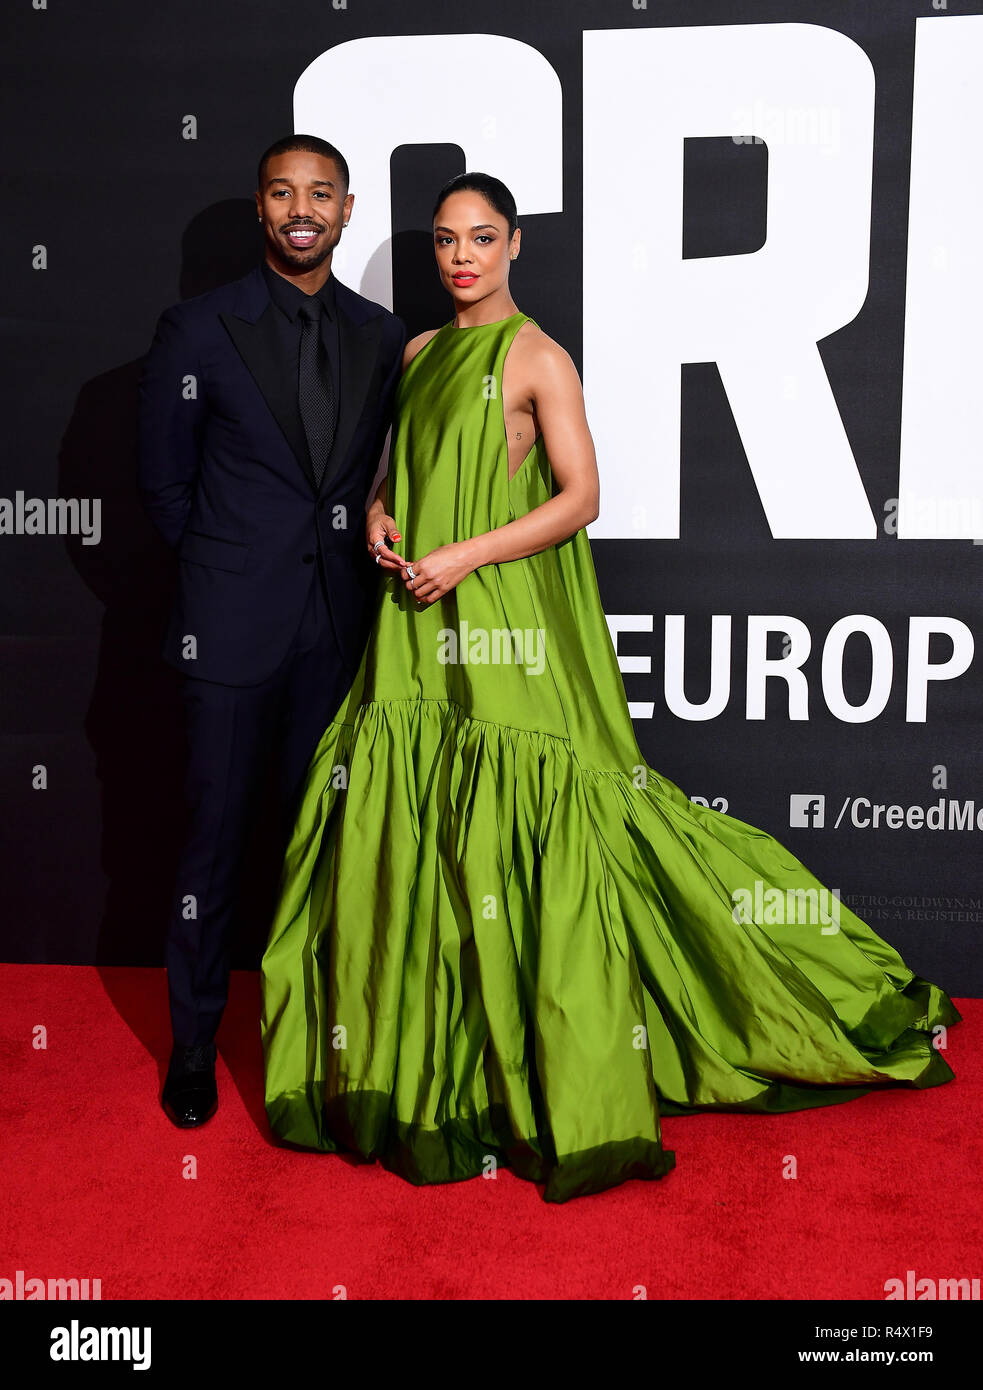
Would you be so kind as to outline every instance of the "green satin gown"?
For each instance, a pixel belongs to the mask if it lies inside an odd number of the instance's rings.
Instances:
[[[440,1183],[509,1169],[544,1186],[544,1199],[559,1202],[634,1178],[660,1178],[676,1165],[661,1139],[660,1116],[713,1109],[772,1112],[832,1104],[885,1085],[934,1086],[953,1078],[932,1031],[961,1017],[944,991],[909,971],[900,955],[843,905],[795,926],[768,921],[753,893],[823,886],[779,841],[734,817],[699,805],[645,763],[637,744],[584,529],[530,558],[483,566],[432,606],[420,605],[396,576],[382,582],[371,634],[355,681],[315,750],[283,869],[277,912],[262,964],[266,1109],[275,1134],[300,1146],[373,1158],[412,1183]],[[469,328],[446,324],[415,357],[399,382],[387,497],[409,558],[508,523],[548,499],[555,488],[541,436],[510,482],[501,385],[505,354],[527,315]]]

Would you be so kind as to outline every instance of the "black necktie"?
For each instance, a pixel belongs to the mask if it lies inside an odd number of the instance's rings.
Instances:
[[[299,356],[298,385],[299,408],[309,447],[316,485],[320,487],[333,440],[336,421],[336,405],[331,374],[321,340],[320,327],[321,301],[313,296],[310,302],[301,304],[298,309],[302,323]]]

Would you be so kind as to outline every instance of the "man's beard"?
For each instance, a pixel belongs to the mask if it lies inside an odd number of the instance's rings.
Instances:
[[[284,229],[280,229],[274,239],[279,257],[294,270],[313,270],[323,263],[331,254],[340,240],[340,234],[336,234],[332,240],[330,230],[321,226],[321,234],[315,246],[309,251],[291,247],[282,234]]]

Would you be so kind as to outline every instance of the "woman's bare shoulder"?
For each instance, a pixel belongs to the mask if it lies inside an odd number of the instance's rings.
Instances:
[[[579,378],[574,362],[567,350],[548,335],[533,321],[527,320],[516,332],[512,347],[518,365],[540,377],[559,379],[567,377],[572,373]]]
[[[408,341],[404,350],[402,369],[404,372],[409,364],[421,349],[426,346],[440,329],[430,329],[423,332]]]

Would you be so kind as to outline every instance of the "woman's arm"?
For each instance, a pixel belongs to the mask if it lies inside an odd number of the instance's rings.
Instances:
[[[384,512],[387,506],[386,497],[386,491],[387,475],[384,475],[379,484],[375,496],[367,508],[367,515],[369,517],[381,507]]]
[[[387,475],[380,482],[374,498],[366,510],[366,542],[368,550],[378,561],[381,568],[392,571],[402,570],[406,561],[386,544],[389,540],[398,541],[401,537],[394,518],[388,514],[387,491]],[[408,341],[403,352],[402,367],[403,373],[415,355],[433,337],[437,330],[428,330]],[[380,539],[384,543],[376,548],[376,544]]]
[[[535,554],[573,535],[598,515],[599,483],[594,446],[586,418],[582,388],[574,363],[567,352],[542,333],[531,339],[517,366],[516,390],[527,385],[550,465],[560,489],[555,496],[520,518],[465,542],[475,556],[475,568],[486,563],[498,563]]]
[[[586,418],[582,388],[575,366],[566,351],[542,333],[533,334],[517,354],[523,336],[520,329],[508,357],[510,392],[530,400],[559,489],[556,495],[516,520],[467,540],[441,547],[419,560],[410,562],[417,579],[409,579],[404,568],[403,579],[419,601],[433,602],[482,565],[505,562],[538,553],[568,538],[598,516],[599,484],[594,446]]]

